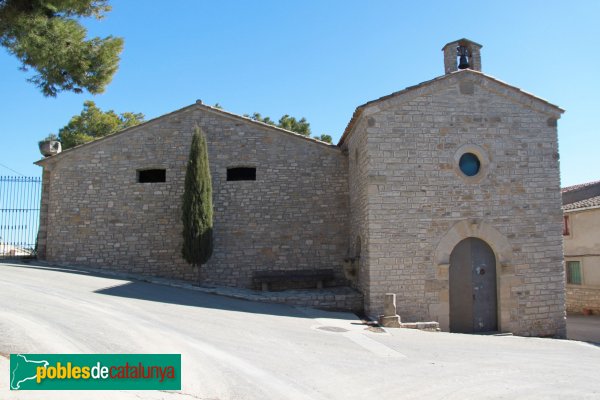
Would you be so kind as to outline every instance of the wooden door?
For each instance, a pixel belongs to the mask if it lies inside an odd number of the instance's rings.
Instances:
[[[497,331],[497,300],[496,277],[496,265],[494,252],[487,243],[477,238],[467,238],[460,242],[453,250],[450,257],[449,277],[450,307],[450,331],[466,333]]]

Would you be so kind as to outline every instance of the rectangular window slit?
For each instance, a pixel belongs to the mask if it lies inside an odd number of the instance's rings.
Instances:
[[[236,167],[234,168],[227,168],[227,181],[244,181],[242,180],[251,181],[256,181],[256,168],[252,167]]]
[[[138,183],[149,183],[162,182],[166,182],[166,169],[149,169],[145,170],[138,170]]]

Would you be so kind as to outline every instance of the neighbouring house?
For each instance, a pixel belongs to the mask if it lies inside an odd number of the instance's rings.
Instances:
[[[251,288],[253,275],[264,270],[333,269],[336,279],[328,284],[351,285],[363,294],[365,312],[372,317],[382,313],[385,293],[396,293],[398,311],[404,322],[437,320],[443,330],[458,332],[502,331],[522,335],[565,337],[565,293],[562,245],[562,218],[556,122],[564,111],[552,104],[481,72],[481,45],[463,38],[443,47],[445,75],[358,106],[337,145],[328,144],[205,105],[199,102],[113,135],[36,162],[43,167],[43,195],[38,249],[41,257],[56,263],[74,264],[223,285]],[[187,157],[195,124],[202,128],[207,137],[213,186],[215,251],[209,262],[195,270],[181,258],[181,200]]]
[[[566,302],[567,312],[572,313],[592,312],[600,313],[600,181],[566,187],[562,189],[562,194],[564,217],[563,239],[564,245],[564,256],[566,272]]]

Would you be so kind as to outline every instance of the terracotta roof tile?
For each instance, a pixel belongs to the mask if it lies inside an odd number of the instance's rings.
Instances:
[[[562,188],[561,191],[563,193],[569,192],[581,189],[592,186],[598,184],[600,184],[600,180],[596,180],[598,181],[594,181],[581,184],[574,185]]]
[[[586,209],[591,208],[600,207],[600,196],[590,198],[575,202],[569,204],[563,205],[563,210],[567,211],[572,210]]]

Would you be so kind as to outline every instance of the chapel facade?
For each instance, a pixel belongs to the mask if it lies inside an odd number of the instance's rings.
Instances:
[[[49,261],[252,289],[252,274],[264,270],[333,269],[335,276],[328,285],[350,285],[363,294],[365,312],[372,317],[382,313],[385,293],[396,293],[398,312],[404,321],[439,321],[442,330],[458,332],[496,331],[535,336],[565,337],[565,291],[562,246],[562,219],[557,136],[557,121],[564,110],[481,72],[481,45],[463,38],[443,47],[445,75],[358,106],[337,145],[332,145],[208,106],[199,102],[121,132],[38,161],[44,170],[41,222],[38,243],[39,256]],[[201,268],[191,268],[181,257],[181,197],[193,127],[200,126],[207,138],[213,189],[214,219],[214,251],[211,260]]]

